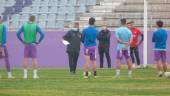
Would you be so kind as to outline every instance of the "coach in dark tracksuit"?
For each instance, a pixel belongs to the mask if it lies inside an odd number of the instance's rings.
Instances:
[[[78,60],[80,48],[81,40],[81,33],[79,31],[79,23],[75,23],[74,26],[74,28],[73,28],[66,33],[63,37],[63,39],[69,42],[70,44],[67,45],[67,51],[69,60],[70,74],[73,75],[76,73],[77,62]]]
[[[99,44],[98,48],[100,59],[100,68],[103,68],[104,54],[105,54],[107,60],[108,66],[108,68],[111,68],[111,60],[109,52],[110,46],[110,39],[111,33],[107,28],[103,28],[105,29],[101,30],[98,36]]]

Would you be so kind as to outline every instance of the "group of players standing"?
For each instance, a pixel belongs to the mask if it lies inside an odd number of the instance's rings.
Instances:
[[[82,33],[80,33],[79,27],[79,23],[74,23],[74,25],[62,38],[68,42],[69,42],[67,46],[67,51],[69,59],[70,74],[74,75],[76,72],[76,68],[79,55],[80,48],[81,42],[84,44],[84,54],[85,58],[84,71],[84,78],[89,78],[90,73],[91,75],[90,68],[90,63],[92,63],[92,68],[94,77],[96,78],[97,76],[96,52],[97,42],[97,38],[99,42],[98,49],[100,57],[100,67],[103,68],[103,58],[105,53],[108,63],[108,67],[111,68],[111,59],[109,54],[110,42],[111,32],[107,28],[105,25],[103,28],[99,33],[97,29],[96,30],[95,23],[95,18],[91,17],[90,19],[89,17],[89,25],[88,27],[83,29]],[[144,37],[141,31],[133,26],[134,21],[128,22],[127,23],[125,18],[120,20],[121,24],[121,28],[116,29],[115,34],[117,42],[116,66],[116,77],[119,77],[120,73],[121,65],[121,61],[124,57],[126,60],[128,67],[128,76],[131,77],[132,75],[133,66],[136,60],[137,62],[137,67],[135,68],[141,68],[138,49],[139,46],[142,42]],[[33,73],[33,78],[35,79],[39,78],[37,71],[38,71],[37,50],[36,46],[40,44],[44,38],[44,34],[41,29],[35,22],[35,16],[30,16],[29,21],[22,26],[16,34],[18,38],[23,44],[25,48],[24,49],[23,78],[27,79],[28,77],[28,66],[30,57],[32,59]],[[167,32],[163,27],[163,22],[161,21],[157,21],[156,24],[158,29],[154,32],[152,40],[155,44],[154,53],[155,60],[157,65],[158,75],[160,77],[162,77],[163,73],[167,71],[166,58],[166,50]],[[4,58],[5,59],[8,78],[15,78],[12,75],[9,60],[8,53],[6,45],[7,33],[7,27],[3,24],[3,20],[0,16],[0,58]],[[39,40],[36,39],[39,32],[40,36]],[[140,43],[138,40],[139,35],[141,38]],[[22,35],[23,32],[23,37]]]
[[[44,34],[41,29],[35,22],[35,16],[30,16],[29,19],[29,21],[22,26],[17,33],[17,36],[20,41],[21,41],[25,48],[24,49],[24,53],[23,72],[23,78],[26,79],[28,78],[28,68],[29,60],[31,57],[32,61],[33,73],[33,78],[35,79],[39,78],[38,73],[37,75],[38,67],[37,54],[37,50],[36,46],[39,44],[40,44],[44,37]],[[3,24],[3,20],[0,16],[0,59],[4,58],[5,60],[7,72],[8,78],[16,78],[12,75],[9,61],[8,53],[6,45],[7,41],[7,27]],[[39,40],[36,39],[39,32],[40,36]]]
[[[95,18],[91,17],[90,19],[89,17],[89,26],[83,29],[84,30],[80,33],[79,27],[79,23],[74,23],[74,25],[63,37],[63,39],[69,42],[67,46],[67,51],[69,59],[70,74],[73,75],[76,73],[76,68],[79,55],[80,48],[81,42],[83,43],[84,47],[85,65],[84,63],[84,78],[88,78],[91,74],[90,69],[90,64],[91,62],[93,67],[92,67],[94,78],[98,77],[97,76],[97,72],[96,67],[97,69],[96,58],[97,40],[99,41],[98,50],[99,55],[100,59],[100,68],[103,68],[103,58],[105,53],[108,65],[108,68],[111,68],[111,59],[109,53],[110,43],[111,31],[104,25],[102,30],[99,33],[95,26]],[[116,28],[115,34],[117,42],[116,65],[116,73],[115,77],[120,77],[121,61],[124,57],[128,66],[128,77],[132,77],[132,72],[133,68],[141,68],[144,66],[141,66],[140,61],[138,47],[142,44],[144,37],[143,33],[137,28],[133,27],[134,22],[133,21],[127,22],[125,18],[120,20],[121,25],[117,30]],[[167,32],[163,27],[163,22],[161,21],[157,21],[156,24],[158,29],[154,33],[152,42],[155,43],[154,54],[154,60],[156,61],[158,73],[158,76],[161,77],[163,76],[163,73],[167,71],[166,58],[166,50]],[[138,40],[140,35],[141,38],[140,41]],[[137,66],[135,65],[135,61],[137,62]]]

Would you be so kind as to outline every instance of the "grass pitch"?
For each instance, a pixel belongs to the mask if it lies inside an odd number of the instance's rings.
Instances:
[[[83,71],[82,70],[78,70],[76,75],[74,76],[70,76],[67,69],[40,69],[39,71],[40,79],[35,80],[31,79],[31,77],[32,71],[29,71],[29,79],[26,80],[21,78],[22,76],[22,70],[20,69],[14,69],[13,72],[16,78],[14,79],[7,79],[6,76],[5,70],[0,70],[2,77],[0,80],[0,96],[170,96],[170,79],[156,77],[156,73],[155,69],[151,68],[147,68],[149,69],[135,69],[133,73],[133,77],[132,78],[128,78],[127,71],[126,69],[122,69],[120,78],[113,78],[115,73],[115,69],[99,69],[98,71],[98,75],[99,77],[95,79],[92,75],[90,79],[84,79],[82,75],[83,75]]]

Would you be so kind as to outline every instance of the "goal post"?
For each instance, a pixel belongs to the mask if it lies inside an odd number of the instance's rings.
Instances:
[[[143,30],[144,37],[143,50],[143,66],[146,67],[147,67],[148,63],[148,54],[147,56],[148,52],[147,48],[148,42],[147,41],[148,33],[147,35],[148,31],[148,4],[147,0],[144,0],[144,18],[143,23],[144,21],[143,25],[144,23]]]

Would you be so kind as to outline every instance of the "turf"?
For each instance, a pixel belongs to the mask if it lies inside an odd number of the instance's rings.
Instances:
[[[134,70],[133,78],[131,78],[131,79],[127,77],[127,70],[125,69],[124,68],[121,72],[121,77],[119,78],[113,78],[113,77],[115,73],[114,69],[99,69],[98,72],[99,77],[95,79],[92,75],[90,79],[84,79],[82,76],[82,70],[78,70],[76,76],[70,76],[67,69],[42,69],[38,72],[41,78],[36,80],[31,79],[32,75],[29,75],[29,79],[25,80],[21,78],[22,76],[22,70],[18,69],[14,69],[14,74],[16,78],[14,79],[7,79],[4,70],[1,69],[0,72],[2,76],[0,80],[0,96],[170,96],[170,80],[165,78],[160,78],[156,77],[155,70],[156,69],[150,68],[146,69],[138,69]],[[28,73],[32,73],[31,71]]]

